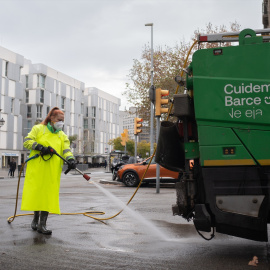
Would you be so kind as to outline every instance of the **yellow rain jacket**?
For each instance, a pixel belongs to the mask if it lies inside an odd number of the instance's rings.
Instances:
[[[45,155],[43,159],[50,159],[46,162],[40,157],[30,160],[27,164],[26,174],[23,191],[21,207],[21,210],[26,211],[46,211],[51,213],[60,214],[59,199],[60,179],[63,163],[62,159],[55,155],[50,158],[50,155]],[[38,143],[46,147],[50,146],[55,149],[57,153],[67,159],[74,158],[70,150],[70,143],[66,134],[61,130],[55,132],[49,122],[47,126],[40,124],[34,126],[26,138],[25,137],[24,147],[31,150],[29,158],[40,152],[34,149]]]

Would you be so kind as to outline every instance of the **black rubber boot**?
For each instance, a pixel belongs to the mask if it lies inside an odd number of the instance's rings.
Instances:
[[[47,229],[46,227],[46,223],[47,219],[49,213],[45,211],[41,211],[40,217],[40,221],[37,227],[37,231],[40,233],[47,235],[53,234],[52,233],[52,231]]]
[[[40,212],[38,211],[34,211],[34,219],[32,220],[31,227],[33,230],[37,230],[38,223],[39,219],[39,216]]]

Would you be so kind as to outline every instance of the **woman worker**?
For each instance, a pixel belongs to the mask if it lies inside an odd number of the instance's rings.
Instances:
[[[60,178],[62,169],[63,161],[57,156],[52,154],[49,147],[53,148],[55,151],[69,161],[69,169],[75,169],[76,167],[75,161],[70,149],[70,143],[66,134],[62,130],[64,123],[64,114],[58,107],[54,107],[48,114],[45,120],[39,124],[34,126],[25,139],[24,147],[31,150],[29,157],[33,156],[38,153],[41,153],[40,157],[31,160],[27,165],[26,173],[22,197],[21,210],[26,211],[34,211],[34,218],[31,224],[31,228],[38,231],[40,233],[49,235],[53,231],[46,229],[46,223],[49,212],[57,214],[60,214],[59,199]]]

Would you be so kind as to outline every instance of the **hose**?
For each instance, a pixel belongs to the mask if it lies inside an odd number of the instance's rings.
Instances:
[[[19,190],[21,175],[23,171],[23,169],[26,163],[32,159],[33,159],[39,156],[39,154],[38,154],[34,156],[25,161],[22,166],[20,171],[18,181],[17,188],[16,201],[15,206],[14,215],[8,218],[7,221],[9,224],[14,221],[15,217],[26,216],[30,216],[35,214],[32,213],[24,214],[20,214],[16,215],[17,211],[18,200]],[[105,213],[106,212],[96,211],[90,211],[79,213],[61,213],[61,215],[80,215],[80,214],[91,218],[100,222],[104,223],[103,221],[111,219],[119,215],[124,209],[124,208],[116,214],[110,217],[106,218],[99,218],[91,215],[104,215]],[[131,202],[138,190],[151,163],[153,156],[152,156],[150,161],[145,171],[139,184],[134,193],[128,202],[127,205]]]
[[[19,216],[28,215],[34,215],[32,214],[26,214],[16,215],[17,209],[18,199],[19,189],[21,174],[23,170],[26,163],[32,159],[36,158],[41,154],[37,154],[32,157],[26,160],[23,164],[20,170],[18,181],[17,188],[16,201],[15,206],[14,215],[8,218],[7,220],[9,224],[14,221],[15,217]]]
[[[77,215],[81,214],[85,216],[89,217],[100,222],[104,223],[103,221],[112,219],[116,217],[120,214],[122,213],[125,208],[124,208],[114,215],[110,217],[104,218],[100,218],[92,216],[93,215],[103,215],[106,213],[104,212],[89,212],[89,211],[81,213],[61,213],[61,215]],[[18,181],[16,199],[14,215],[8,218],[7,220],[9,224],[17,217],[21,216],[34,215],[33,213],[29,214],[21,214],[17,215],[16,216],[18,199],[19,189],[21,174],[26,163],[32,159],[33,159],[39,156],[41,154],[36,154],[36,155],[32,157],[25,161],[22,166],[20,172]],[[147,166],[141,179],[136,189],[131,197],[127,203],[126,206],[130,205],[129,204],[135,196],[142,183],[143,180],[148,170],[154,156],[155,156],[156,150],[156,146]],[[197,41],[196,39],[188,51],[180,76],[182,77],[184,71],[182,70],[186,67],[188,60],[189,56],[193,48],[196,45]],[[171,111],[173,107],[173,103],[172,103],[168,112],[166,120],[169,118]],[[177,94],[179,89],[179,84],[176,89],[175,94]],[[59,157],[68,163],[64,158],[57,154],[58,158]],[[79,171],[84,177],[87,180],[89,180],[81,171]]]
[[[135,191],[129,200],[126,205],[128,206],[136,194],[141,185],[144,178],[148,170],[154,156],[155,156],[156,150],[156,146],[153,153],[142,177]],[[197,41],[196,39],[188,51],[180,76],[182,77],[183,75],[183,73],[188,61],[189,56],[194,46],[196,45]],[[90,216],[92,218],[99,221],[104,220],[108,220],[113,218],[119,215],[124,209],[124,208],[116,214],[110,217],[106,218],[98,218]],[[166,120],[168,120],[169,117],[172,109],[173,107],[173,103],[172,103],[168,112]],[[176,95],[179,89],[179,84],[176,89],[175,93]]]
[[[180,76],[181,77],[183,76],[184,70],[186,67],[188,60],[190,54],[193,48],[197,43],[198,42],[196,39],[189,49],[189,51],[188,52],[185,60],[184,63]],[[173,107],[173,103],[172,102],[167,115],[166,121],[168,120]],[[176,90],[174,94],[177,94],[179,89],[179,85],[178,84]]]
[[[20,183],[21,175],[23,171],[24,167],[27,162],[40,156],[41,156],[41,154],[37,154],[32,157],[28,159],[23,163],[19,174],[17,187],[16,200],[15,206],[14,215],[8,218],[7,221],[9,224],[14,221],[15,217],[25,216],[34,215],[33,213],[24,214],[20,214],[16,215],[17,211],[18,200]],[[77,215],[81,214],[90,217],[89,214],[102,215],[106,214],[104,212],[96,211],[86,211],[88,212],[78,213],[61,213],[61,215]],[[54,154],[55,154],[69,164],[69,162],[62,157],[52,148],[49,148],[53,150],[51,155]],[[87,180],[89,180],[91,178],[85,174],[84,174],[79,170],[77,169],[78,172],[83,175],[83,177]],[[100,222],[104,223],[105,222],[100,221]]]

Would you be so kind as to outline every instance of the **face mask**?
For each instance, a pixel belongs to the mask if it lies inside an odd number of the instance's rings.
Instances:
[[[61,130],[63,128],[64,124],[64,122],[63,121],[59,121],[59,122],[54,123],[54,128],[57,130]]]

